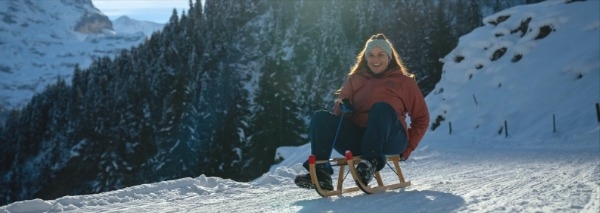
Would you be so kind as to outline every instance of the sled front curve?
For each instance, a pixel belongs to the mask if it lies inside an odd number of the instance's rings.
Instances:
[[[328,160],[317,161],[314,155],[309,156],[309,170],[312,182],[318,194],[325,197],[336,195],[340,195],[344,193],[353,192],[361,190],[368,194],[403,188],[411,185],[410,181],[405,181],[404,177],[400,168],[399,162],[400,158],[398,155],[390,156],[386,157],[387,161],[391,161],[394,165],[393,171],[394,170],[398,177],[398,183],[388,185],[384,185],[379,171],[375,173],[375,178],[377,182],[377,187],[372,187],[362,184],[355,169],[355,163],[359,162],[362,158],[358,157],[353,157],[351,152],[347,151],[345,154],[345,158],[336,158]],[[323,190],[318,183],[318,179],[316,173],[316,164],[324,164],[326,163],[330,163],[335,166],[339,166],[338,179],[335,189],[331,191]],[[357,185],[356,187],[343,188],[343,184],[346,166],[348,166],[349,170]]]
[[[375,178],[378,186],[372,187],[361,182],[360,178],[355,168],[355,164],[356,160],[349,160],[348,165],[350,169],[350,172],[358,187],[364,192],[368,194],[383,192],[388,190],[392,190],[407,187],[411,185],[411,181],[405,181],[403,174],[400,168],[399,163],[400,158],[398,155],[388,156],[386,158],[387,161],[392,161],[394,165],[396,174],[397,174],[399,182],[394,184],[384,185],[379,172],[375,172]],[[350,151],[346,151],[346,158],[352,158],[352,155]]]
[[[344,178],[345,168],[346,163],[344,158],[340,158],[332,159],[324,161],[316,161],[314,155],[309,156],[309,170],[312,182],[315,187],[316,192],[323,197],[327,197],[336,195],[340,195],[344,193],[359,191],[361,189],[357,187],[345,188],[345,190],[342,186]],[[327,191],[322,189],[318,183],[318,179],[316,175],[316,168],[315,164],[321,164],[331,162],[335,163],[340,166],[338,180],[336,187],[333,191]]]

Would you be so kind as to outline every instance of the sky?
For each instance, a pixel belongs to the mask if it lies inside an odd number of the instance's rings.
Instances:
[[[177,9],[179,15],[181,15],[182,11],[186,11],[189,7],[189,0],[91,0],[95,6],[112,20],[124,15],[126,15],[134,19],[145,21],[150,21],[163,24],[168,21],[174,8]]]
[[[600,1],[594,0],[567,4],[557,0],[511,8],[484,19],[485,26],[479,27],[461,38],[457,47],[443,59],[445,72],[433,93],[425,97],[433,120],[439,115],[445,115],[445,120],[436,131],[428,131],[420,144],[407,161],[401,163],[403,176],[413,184],[405,189],[369,195],[359,192],[352,192],[337,196],[322,198],[313,191],[297,188],[293,182],[294,176],[307,173],[301,164],[310,154],[310,144],[297,147],[280,147],[277,152],[286,159],[261,177],[249,182],[241,182],[203,175],[140,185],[98,194],[66,196],[52,200],[33,199],[0,206],[0,213],[9,212],[250,212],[582,212],[599,213],[600,207],[600,125],[593,107],[599,101],[600,57]],[[381,171],[384,184],[392,184],[398,181],[397,174],[386,168]],[[539,29],[547,25],[555,27],[546,37],[536,39]],[[530,17],[528,30],[522,36],[520,31],[510,32]],[[503,46],[507,53],[493,61],[489,56]],[[490,21],[509,14],[508,19],[497,25],[490,25]],[[353,180],[345,179],[343,187],[353,187]],[[465,58],[459,62],[453,60],[459,55]],[[523,55],[519,60],[513,60],[517,54]],[[552,116],[556,118],[554,130]],[[508,121],[508,133],[504,127]],[[477,96],[477,104],[472,100]],[[337,181],[337,172],[333,177]]]

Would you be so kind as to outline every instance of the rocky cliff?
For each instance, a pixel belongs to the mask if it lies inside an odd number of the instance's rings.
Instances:
[[[108,17],[103,14],[99,13],[88,13],[86,12],[79,20],[75,26],[74,30],[80,33],[87,34],[93,33],[98,34],[96,33],[101,33],[105,30],[113,31],[112,22],[108,18]]]

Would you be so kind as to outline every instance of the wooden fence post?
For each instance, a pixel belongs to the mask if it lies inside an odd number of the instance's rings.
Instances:
[[[598,117],[598,123],[600,123],[600,103],[596,103],[596,117]]]
[[[505,131],[505,137],[508,137],[508,131],[507,122],[505,119],[504,124],[505,129],[504,127]]]
[[[556,123],[555,114],[553,114],[553,133],[556,133]]]

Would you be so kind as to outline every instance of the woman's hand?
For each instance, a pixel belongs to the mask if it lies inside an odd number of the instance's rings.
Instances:
[[[345,113],[352,113],[354,109],[353,105],[352,104],[348,98],[344,98],[340,103],[340,109]]]

